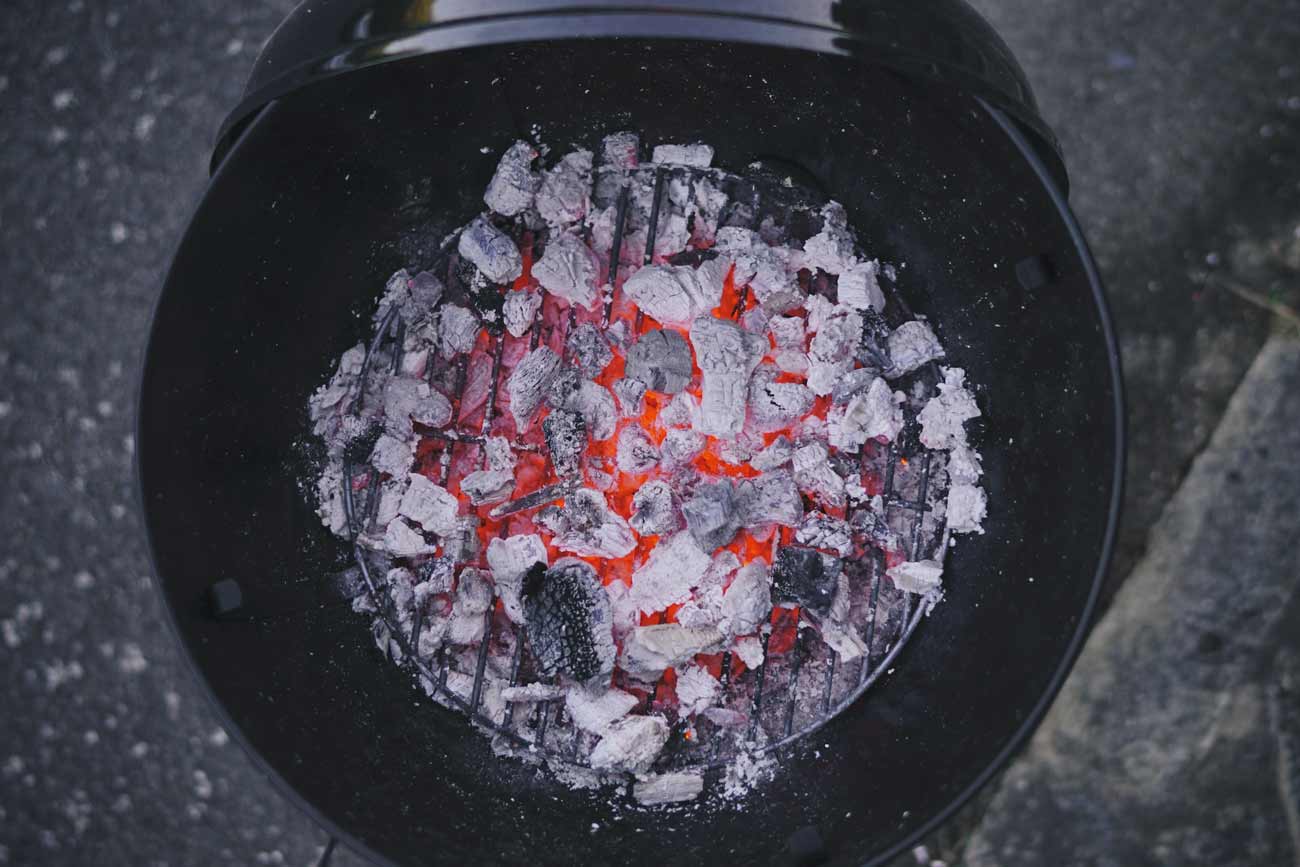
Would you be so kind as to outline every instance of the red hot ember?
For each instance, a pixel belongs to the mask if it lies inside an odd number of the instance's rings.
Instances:
[[[544,167],[540,147],[521,141],[506,149],[483,198],[488,208],[448,241],[436,259],[396,273],[379,300],[371,341],[344,352],[332,377],[309,401],[313,427],[328,454],[316,484],[320,517],[385,578],[353,603],[374,616],[375,639],[394,659],[414,664],[432,698],[468,713],[505,754],[545,758],[565,781],[586,785],[637,777],[636,796],[649,805],[698,797],[704,764],[727,762],[727,791],[753,777],[755,754],[858,695],[883,654],[942,592],[943,555],[951,533],[982,532],[981,456],[969,446],[965,423],[981,414],[961,369],[938,366],[946,354],[933,329],[895,302],[894,269],[866,256],[837,202],[819,202],[757,166],[744,178],[714,168],[707,144],[658,145],[645,163],[634,133],[605,138],[599,157],[580,149]],[[768,719],[778,680],[785,712]]]

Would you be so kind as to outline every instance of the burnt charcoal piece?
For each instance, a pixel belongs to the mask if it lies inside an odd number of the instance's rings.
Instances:
[[[585,562],[572,558],[563,558],[548,570],[536,563],[523,580],[524,605],[529,642],[543,672],[550,676],[563,673],[582,681],[609,674],[613,669],[615,655],[609,599],[594,569]]]
[[[645,383],[647,390],[675,395],[688,385],[693,375],[691,350],[683,336],[679,332],[668,330],[655,330],[645,333],[628,352],[625,370],[626,376]]]
[[[357,466],[365,464],[368,460],[384,430],[383,425],[377,421],[371,420],[363,429],[350,440],[344,448],[343,454],[345,462]]]
[[[553,410],[546,418],[543,423],[544,436],[557,474],[561,476],[571,475],[578,470],[580,461],[587,444],[586,426],[581,414],[564,410]]]
[[[860,311],[863,325],[861,338],[855,354],[857,359],[872,370],[879,373],[890,369],[892,365],[889,349],[889,337],[892,330],[880,314],[871,310]]]
[[[581,323],[567,336],[566,345],[569,356],[587,377],[597,377],[613,361],[613,354],[605,337],[597,327],[590,323]]]
[[[839,560],[814,549],[791,546],[780,548],[774,565],[772,588],[774,601],[797,603],[820,618],[828,614],[834,599],[842,566]]]
[[[579,392],[585,379],[577,368],[565,365],[559,368],[547,386],[545,397],[547,405],[553,409],[565,409],[569,403]]]
[[[692,497],[683,505],[683,512],[690,532],[702,549],[710,551],[731,542],[740,526],[731,482],[725,479],[697,486]]]

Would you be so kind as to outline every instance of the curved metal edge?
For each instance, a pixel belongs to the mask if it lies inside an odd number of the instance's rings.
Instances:
[[[1047,190],[1080,256],[1097,308],[1106,345],[1114,393],[1115,426],[1113,443],[1116,453],[1108,518],[1103,538],[1102,550],[1087,601],[1071,641],[1042,697],[985,771],[955,797],[947,807],[930,818],[894,847],[866,862],[862,867],[883,867],[912,848],[945,823],[1004,768],[1037,729],[1070,673],[1091,631],[1103,582],[1112,562],[1123,497],[1127,432],[1123,377],[1118,342],[1105,292],[1094,257],[1063,192],[1055,183],[1050,171],[1016,123],[998,108],[980,99],[980,105],[992,117],[1021,152]]]
[[[215,172],[254,117],[271,102],[307,87],[353,72],[429,55],[484,46],[528,42],[607,38],[648,38],[743,43],[837,55],[863,65],[883,68],[942,87],[956,88],[998,106],[1032,135],[1036,153],[1047,165],[1056,184],[1068,191],[1068,177],[1057,138],[1038,114],[1027,84],[1023,95],[1013,95],[976,70],[900,47],[896,41],[878,40],[867,34],[778,18],[714,11],[592,10],[577,15],[569,11],[504,15],[430,25],[422,29],[343,46],[339,51],[298,64],[244,96],[219,129],[209,170]],[[521,36],[521,23],[528,21],[527,37]],[[1013,74],[1023,82],[1023,75],[1016,65]]]
[[[340,841],[355,854],[376,865],[393,864],[333,821],[315,804],[308,800],[294,787],[263,757],[231,715],[204,676],[189,644],[185,639],[163,583],[158,563],[153,529],[149,520],[145,493],[142,460],[145,377],[153,357],[152,347],[158,327],[158,313],[165,294],[160,290],[152,306],[147,331],[148,338],[138,366],[135,408],[135,430],[136,444],[133,470],[136,504],[142,519],[151,581],[160,600],[164,619],[194,684],[205,698],[217,721],[241,749],[255,771],[292,806],[305,816],[330,838],[325,844],[331,855],[334,845]],[[163,288],[169,283],[175,266],[175,253],[172,262],[162,280]],[[209,185],[219,182],[222,168],[218,166]],[[176,249],[188,241],[188,227]],[[250,126],[258,122],[255,118],[250,121]],[[240,147],[237,141],[232,153]]]

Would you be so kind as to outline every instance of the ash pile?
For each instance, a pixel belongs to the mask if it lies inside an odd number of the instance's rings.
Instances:
[[[858,698],[890,663],[943,591],[944,556],[955,534],[981,532],[986,508],[980,456],[968,442],[967,424],[981,415],[974,393],[927,320],[912,315],[899,296],[900,269],[865,255],[843,209],[753,165],[743,177],[713,167],[713,149],[703,144],[654,146],[648,161],[637,136],[623,132],[554,160],[529,141],[506,149],[483,196],[487,209],[449,239],[434,258],[393,274],[379,297],[370,338],[343,353],[332,376],[309,400],[313,431],[326,453],[314,491],[324,527],[353,546],[359,578],[353,608],[369,616],[375,641],[388,658],[413,670],[432,699],[467,714],[502,754],[545,764],[571,786],[617,785],[645,806],[690,801],[708,791],[736,797],[776,766],[768,755]]]

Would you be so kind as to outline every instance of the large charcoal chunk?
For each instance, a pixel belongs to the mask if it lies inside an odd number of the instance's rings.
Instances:
[[[461,256],[473,263],[488,280],[495,283],[507,283],[516,279],[522,274],[522,257],[514,241],[481,215],[462,231],[458,244],[458,250]]]
[[[838,581],[842,566],[840,561],[814,549],[790,546],[779,549],[773,569],[772,592],[775,601],[796,603],[822,618],[829,613],[838,587]]]
[[[529,641],[542,669],[547,675],[566,674],[582,682],[612,672],[615,656],[610,603],[595,571],[590,565],[574,558],[563,558],[548,570],[540,563],[533,566],[524,580],[525,612]]]
[[[679,332],[668,330],[652,330],[643,335],[628,353],[624,375],[645,384],[647,390],[675,395],[688,385],[693,375],[691,350],[685,338]]]
[[[532,171],[531,165],[538,153],[528,142],[518,141],[502,155],[495,173],[484,195],[484,202],[496,212],[506,216],[516,216],[531,207],[541,180],[540,175]]]
[[[749,381],[752,374],[769,347],[768,341],[762,336],[748,333],[732,322],[705,316],[698,319],[691,325],[690,336],[699,366],[703,373],[700,432],[721,437],[732,437],[739,434],[744,425]]]
[[[587,446],[586,425],[580,413],[563,410],[553,410],[543,422],[543,431],[556,473],[561,476],[569,476],[578,471],[581,458]]]
[[[725,479],[714,482],[697,485],[692,497],[683,504],[683,513],[692,536],[703,550],[710,551],[731,542],[740,527],[737,508],[731,483]]]

